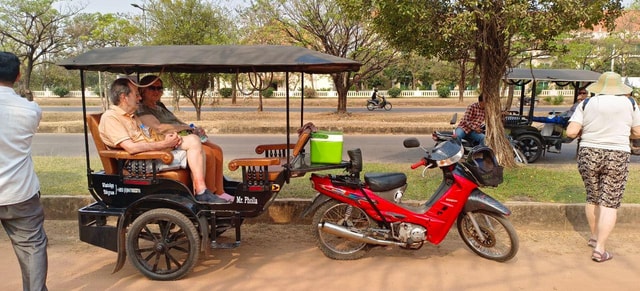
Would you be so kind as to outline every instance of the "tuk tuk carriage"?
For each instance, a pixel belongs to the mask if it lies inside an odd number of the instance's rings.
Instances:
[[[533,163],[546,153],[548,149],[555,146],[557,142],[572,142],[563,137],[564,126],[556,126],[547,132],[545,132],[531,125],[535,107],[538,105],[538,98],[536,90],[538,82],[544,81],[548,82],[552,82],[561,87],[571,86],[574,92],[572,100],[572,104],[576,102],[579,90],[586,88],[590,84],[597,81],[601,73],[585,70],[557,69],[538,69],[516,68],[509,70],[505,78],[507,84],[519,86],[521,94],[519,98],[519,107],[514,111],[509,111],[510,115],[506,116],[505,121],[505,128],[513,139],[518,142],[521,150],[529,163]],[[531,82],[531,91],[530,96],[526,96],[525,86]]]
[[[309,138],[309,131],[303,131],[295,142],[290,140],[290,100],[289,80],[290,74],[327,74],[359,70],[361,63],[299,47],[262,45],[254,46],[170,45],[172,46],[116,47],[95,49],[64,60],[57,64],[69,70],[80,70],[84,123],[84,134],[88,189],[95,202],[78,210],[79,234],[81,241],[116,252],[117,256],[114,273],[122,268],[128,255],[131,263],[144,275],[155,280],[175,280],[183,277],[194,267],[201,253],[208,254],[210,250],[239,247],[241,239],[241,225],[245,219],[258,216],[266,210],[290,178],[303,176],[308,172],[344,168],[350,164],[345,161],[335,164],[312,164],[304,148]],[[85,75],[87,71],[109,72],[127,75],[138,74],[207,73],[252,74],[283,72],[286,80],[286,133],[281,144],[257,145],[255,152],[263,156],[250,156],[229,161],[229,170],[242,170],[242,181],[233,181],[225,178],[223,189],[235,199],[231,204],[202,204],[195,200],[188,168],[158,172],[154,164],[161,162],[168,164],[174,159],[171,153],[162,151],[146,152],[132,155],[122,150],[109,148],[102,141],[98,132],[101,113],[87,113],[85,90]],[[235,242],[222,244],[217,237],[230,228],[235,231]],[[92,165],[90,157],[90,137],[96,147],[102,165]],[[129,160],[144,160],[153,163],[154,167],[130,167]],[[303,125],[304,109],[302,105],[300,126]]]

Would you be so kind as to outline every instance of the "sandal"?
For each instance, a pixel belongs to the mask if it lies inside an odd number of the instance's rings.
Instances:
[[[593,239],[589,239],[587,245],[592,248],[595,248],[597,244],[597,240]]]
[[[605,251],[603,253],[597,252],[599,251],[594,250],[592,254],[592,255],[591,259],[596,262],[604,262],[612,259],[613,257],[609,252]]]

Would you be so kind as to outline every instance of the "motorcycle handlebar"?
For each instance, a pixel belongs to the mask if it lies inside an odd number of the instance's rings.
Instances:
[[[422,159],[418,162],[415,163],[411,165],[411,169],[415,169],[421,166],[426,166],[426,161],[424,158]]]

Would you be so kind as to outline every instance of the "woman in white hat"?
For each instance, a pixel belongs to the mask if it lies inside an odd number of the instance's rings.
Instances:
[[[599,78],[597,82],[588,86],[587,90],[597,95],[584,100],[576,109],[569,122],[566,134],[571,138],[581,137],[580,147],[578,153],[578,168],[586,189],[586,205],[585,210],[591,233],[588,245],[593,248],[591,256],[593,261],[603,262],[614,258],[605,248],[606,240],[615,226],[617,215],[617,210],[620,206],[627,180],[630,157],[629,137],[640,137],[640,112],[637,108],[635,101],[627,96],[632,92],[632,88],[624,84],[619,74],[612,72],[605,72]]]

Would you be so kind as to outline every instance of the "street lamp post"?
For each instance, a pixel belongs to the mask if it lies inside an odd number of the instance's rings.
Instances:
[[[145,43],[147,39],[147,28],[146,13],[147,9],[144,7],[144,3],[142,6],[134,3],[132,3],[131,6],[132,6],[141,10],[142,10],[143,22],[143,26],[144,30],[143,32]]]

